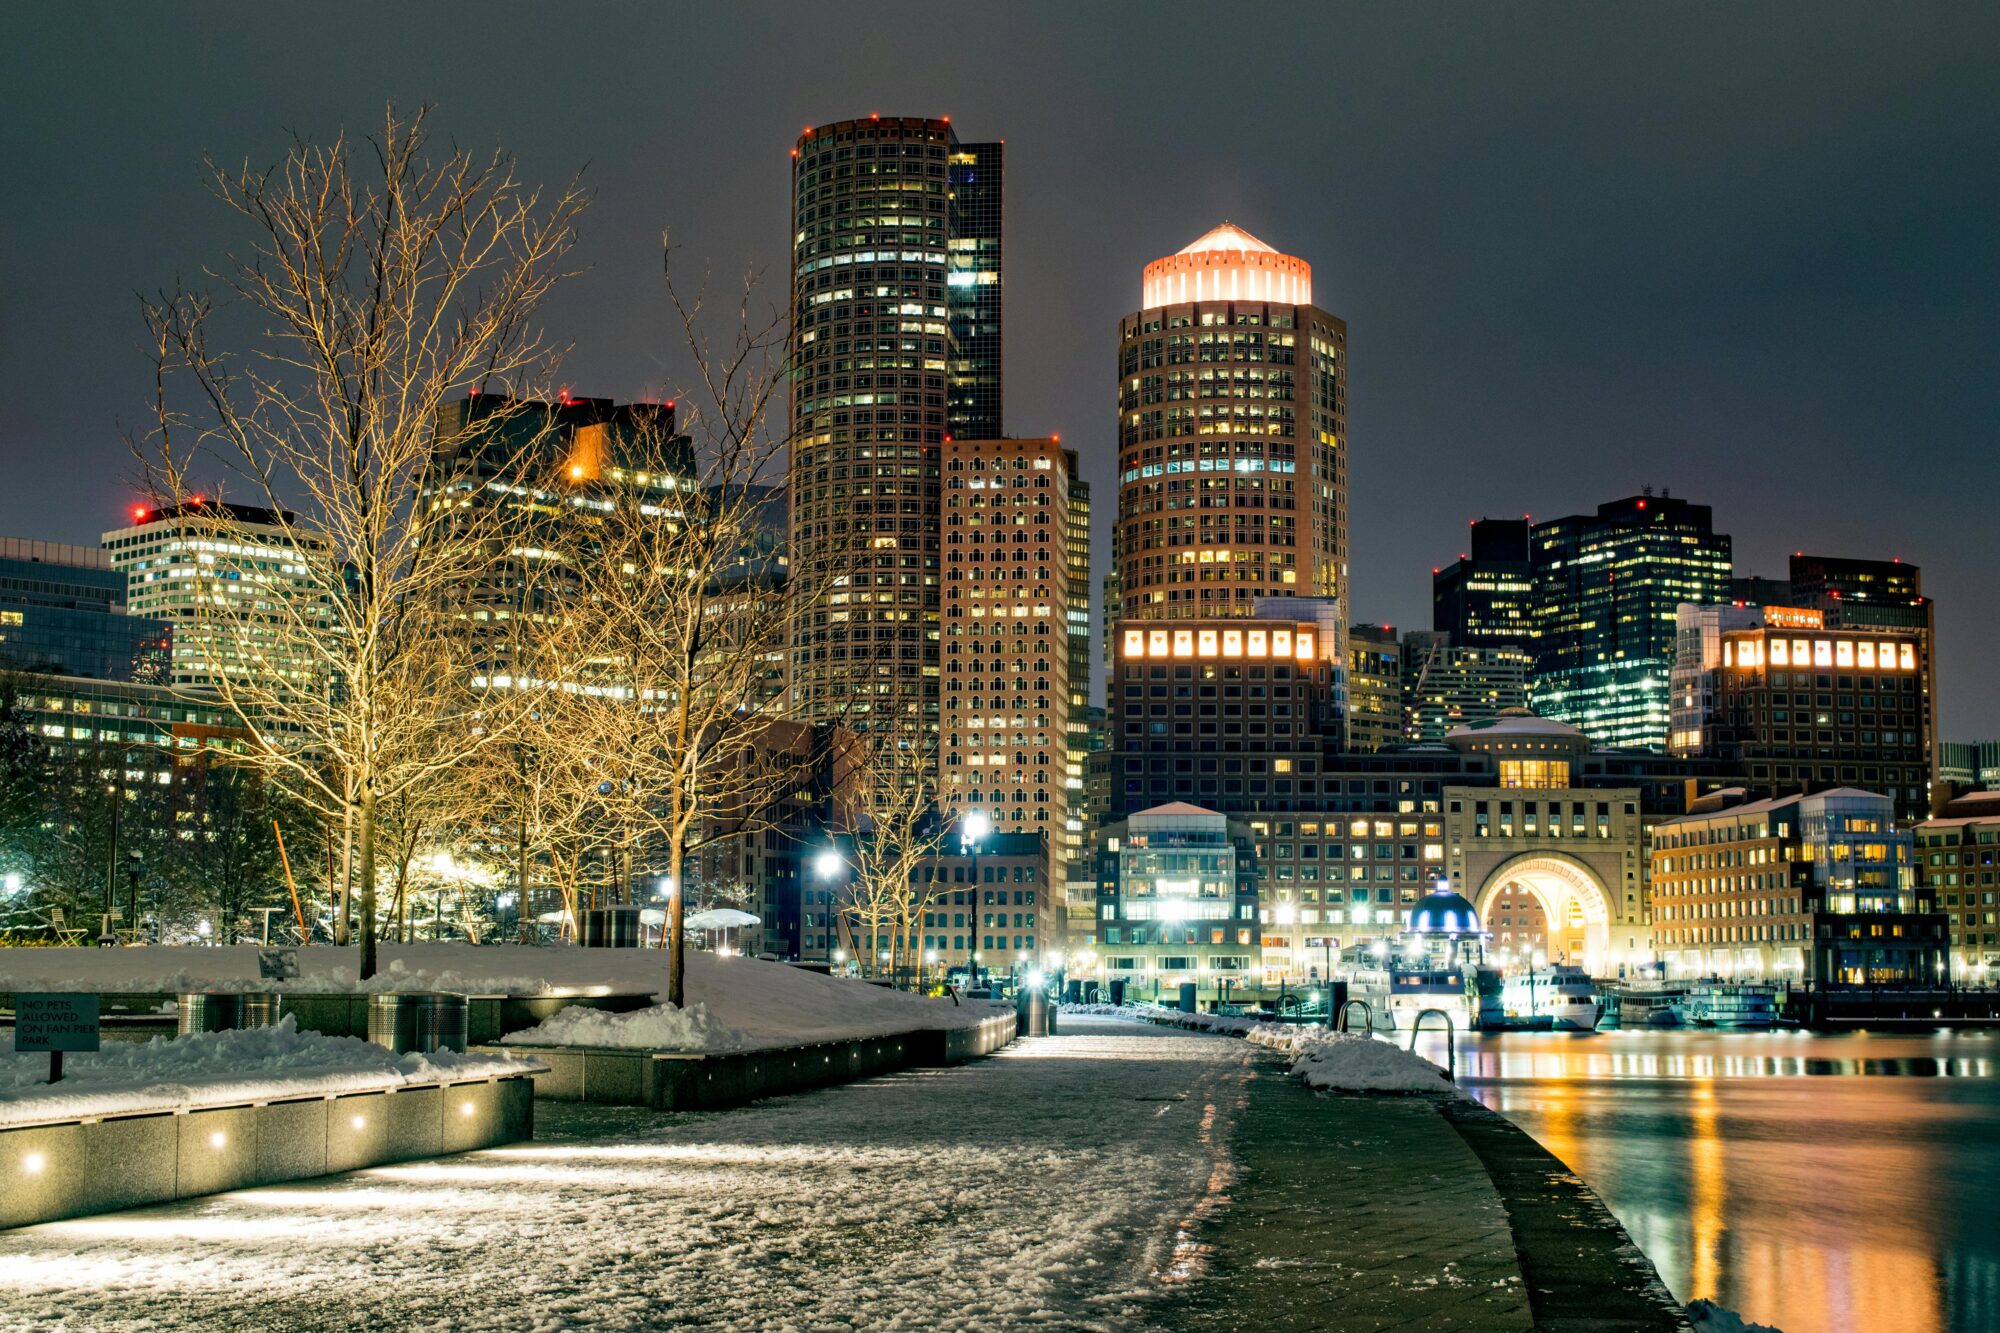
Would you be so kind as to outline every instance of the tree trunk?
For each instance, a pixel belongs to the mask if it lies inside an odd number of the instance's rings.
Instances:
[[[365,981],[375,976],[377,971],[376,906],[376,799],[372,783],[362,783],[359,823],[358,865],[360,878],[360,947],[359,978]]]
[[[677,838],[671,846],[669,872],[672,890],[667,901],[668,933],[668,1001],[678,1008],[685,1008],[685,904],[688,891],[683,879],[684,847]]]
[[[351,941],[350,923],[351,917],[352,861],[353,839],[353,805],[351,801],[343,808],[341,831],[342,842],[338,883],[335,895],[336,908],[334,928],[334,943],[338,946],[347,946]]]

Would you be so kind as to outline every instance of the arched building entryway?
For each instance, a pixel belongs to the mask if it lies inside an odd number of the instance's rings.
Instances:
[[[1579,965],[1594,975],[1610,975],[1617,970],[1612,945],[1612,928],[1617,901],[1596,870],[1576,857],[1556,852],[1535,852],[1511,856],[1486,873],[1470,895],[1482,921],[1490,923],[1492,904],[1505,893],[1526,894],[1539,904],[1545,917],[1547,961]]]

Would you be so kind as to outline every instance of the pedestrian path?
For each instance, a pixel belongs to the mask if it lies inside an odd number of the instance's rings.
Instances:
[[[1064,1032],[965,1066],[903,1073],[722,1113],[678,1114],[541,1102],[535,1143],[20,1230],[0,1241],[0,1330],[363,1329],[1080,1329],[1523,1329],[1531,1327],[1504,1208],[1465,1140],[1423,1099],[1330,1097],[1303,1090],[1266,1053],[1242,1041],[1113,1020],[1065,1019]]]

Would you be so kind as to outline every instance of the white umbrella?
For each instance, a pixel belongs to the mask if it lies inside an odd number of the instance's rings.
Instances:
[[[713,908],[687,916],[684,923],[687,928],[707,930],[736,928],[760,924],[762,919],[754,914],[731,908]]]

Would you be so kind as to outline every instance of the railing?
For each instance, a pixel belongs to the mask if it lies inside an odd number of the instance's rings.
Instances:
[[[1422,1028],[1424,1018],[1435,1013],[1443,1022],[1447,1038],[1447,1074],[1448,1080],[1455,1082],[1455,1030],[1450,1015],[1445,1011],[1435,1008],[1426,1008],[1418,1012],[1412,1026],[1409,1050],[1413,1052],[1419,1034]]]
[[[1367,1026],[1365,1030],[1372,1035],[1374,1024],[1372,1005],[1366,999],[1354,998],[1343,1001],[1338,1010],[1336,1021],[1336,1031],[1349,1032],[1348,1010],[1354,1006],[1359,1005],[1367,1012]]]

